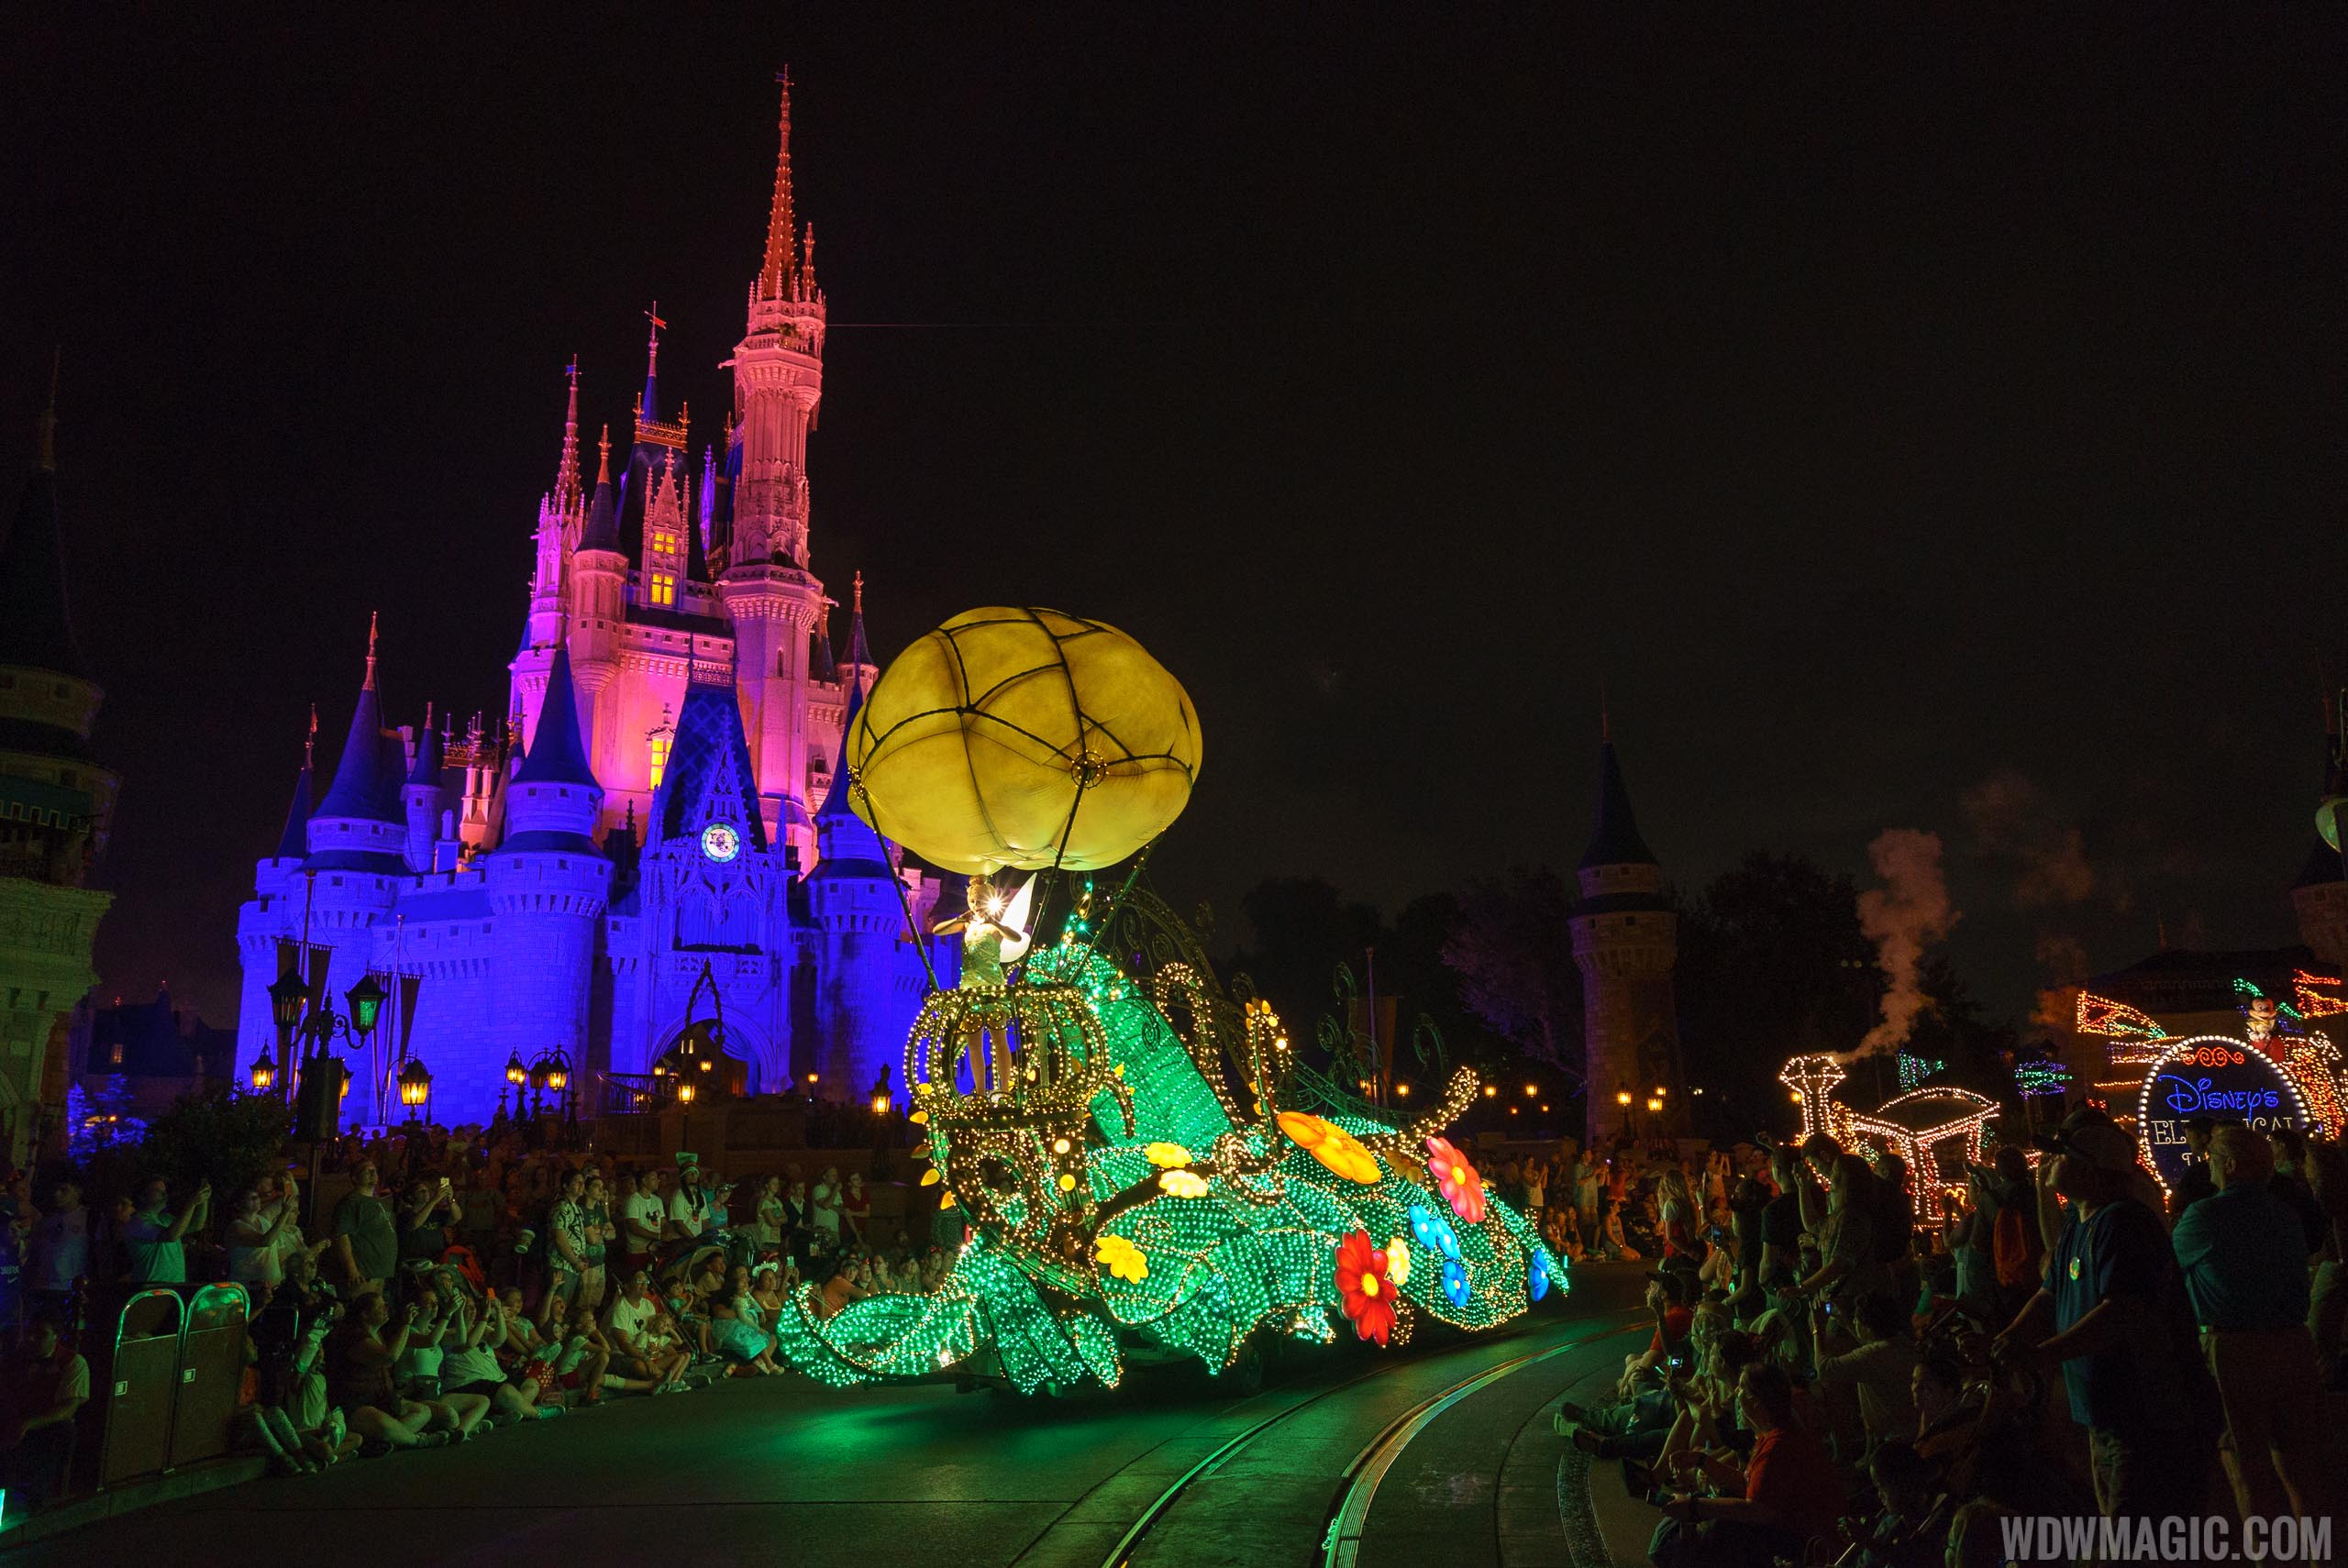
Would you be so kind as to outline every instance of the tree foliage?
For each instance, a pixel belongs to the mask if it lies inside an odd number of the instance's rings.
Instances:
[[[1582,991],[1580,977],[1572,956],[1569,920],[1572,902],[1556,873],[1545,867],[1519,867],[1500,878],[1472,881],[1458,900],[1456,921],[1441,952],[1455,980],[1462,1005],[1499,1035],[1536,1059],[1579,1076],[1582,1070]]]

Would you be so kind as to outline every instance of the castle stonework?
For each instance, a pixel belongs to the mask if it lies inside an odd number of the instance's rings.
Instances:
[[[811,569],[808,438],[821,397],[826,304],[814,278],[813,234],[794,215],[787,83],[766,246],[732,360],[733,408],[694,462],[689,409],[666,417],[657,366],[664,321],[652,312],[645,376],[624,458],[603,425],[593,482],[583,480],[575,363],[554,482],[537,509],[533,572],[504,723],[386,725],[372,652],[330,787],[313,807],[314,769],[305,760],[278,847],[260,863],[238,926],[243,973],[238,1055],[247,1063],[276,1044],[267,988],[297,965],[334,997],[371,972],[391,991],[382,1057],[410,1049],[433,1073],[432,1117],[445,1124],[488,1119],[500,1100],[508,1060],[565,1051],[586,1104],[611,1102],[596,1085],[646,1076],[689,1024],[722,1004],[727,1046],[753,1093],[814,1085],[825,1098],[863,1099],[896,1062],[933,963],[951,985],[958,949],[928,937],[942,884],[885,845],[847,808],[840,736],[875,678],[857,578],[844,655],[834,657],[825,588]],[[384,1112],[380,1065],[355,1062],[350,1121]]]
[[[1663,872],[1639,834],[1612,742],[1601,744],[1600,802],[1596,833],[1577,871],[1581,899],[1569,921],[1574,959],[1583,977],[1587,1133],[1592,1146],[1626,1132],[1673,1132],[1685,1127],[1687,1110],[1672,977],[1677,955],[1677,916],[1665,895]],[[1663,1110],[1646,1108],[1660,1088]]]
[[[0,552],[0,1143],[12,1165],[22,1166],[58,1121],[42,1108],[61,1109],[66,1097],[65,1044],[72,1010],[96,981],[91,957],[95,931],[113,897],[83,885],[107,839],[119,779],[95,758],[88,743],[104,695],[82,657],[68,604],[56,494],[54,406],[39,419],[36,462]]]

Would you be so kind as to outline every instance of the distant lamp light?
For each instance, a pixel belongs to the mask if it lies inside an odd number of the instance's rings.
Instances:
[[[1524,1094],[1527,1099],[1533,1099],[1537,1097],[1538,1089],[1537,1084],[1532,1083],[1527,1083],[1524,1088]]]
[[[680,1077],[677,1087],[677,1097],[680,1104],[689,1106],[695,1098],[696,1086],[692,1079]]]
[[[267,989],[271,1002],[272,1016],[277,1028],[289,1031],[299,1021],[309,993],[306,987],[294,970],[288,969]]]
[[[1633,1095],[1626,1089],[1618,1091],[1616,1098],[1618,1105],[1626,1108],[1632,1104]]]
[[[1411,1092],[1411,1085],[1406,1082],[1400,1082],[1395,1087],[1395,1092],[1398,1097],[1407,1098]]]
[[[397,1076],[400,1100],[402,1105],[411,1110],[417,1110],[428,1104],[432,1077],[420,1057],[411,1057]]]
[[[518,1088],[527,1082],[528,1071],[516,1053],[511,1054],[504,1073],[508,1083]]]
[[[557,1093],[562,1092],[567,1086],[570,1070],[570,1064],[567,1055],[558,1047],[548,1059],[546,1080],[548,1089]]]
[[[250,1071],[251,1088],[257,1092],[265,1092],[270,1089],[274,1080],[276,1066],[269,1050],[265,1046],[261,1053],[251,1065]]]
[[[1496,1086],[1486,1085],[1483,1089],[1483,1093],[1486,1098],[1495,1098],[1498,1093]]]
[[[1789,1099],[1791,1102],[1798,1105],[1802,1102],[1802,1096],[1799,1090],[1789,1091]]]
[[[382,1007],[388,994],[371,974],[364,974],[345,994],[353,1027],[363,1035],[371,1035],[379,1022]]]
[[[882,1091],[874,1093],[870,1101],[870,1110],[877,1115],[886,1115],[892,1108],[891,1098],[887,1092]]]
[[[1654,1091],[1655,1098],[1660,1099],[1667,1097],[1668,1091],[1665,1086],[1657,1086]]]
[[[347,1100],[350,1092],[351,1075],[346,1072],[339,1077],[338,1088],[338,1099]]]
[[[1691,1095],[1700,1097],[1704,1092],[1702,1086],[1692,1086],[1690,1091]]]
[[[1651,1113],[1660,1112],[1663,1109],[1664,1101],[1660,1097],[1651,1097],[1646,1101],[1645,1108]]]
[[[806,1076],[805,1080],[808,1085],[812,1087],[819,1084],[819,1074],[811,1070]]]

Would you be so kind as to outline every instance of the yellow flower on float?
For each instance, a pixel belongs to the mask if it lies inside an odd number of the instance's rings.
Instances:
[[[1146,1279],[1148,1273],[1146,1260],[1137,1246],[1126,1237],[1105,1232],[1095,1239],[1095,1261],[1113,1276],[1137,1284]]]
[[[1385,1250],[1388,1263],[1388,1276],[1397,1287],[1407,1285],[1410,1274],[1410,1259],[1407,1242],[1404,1237],[1397,1236],[1390,1240]]]
[[[1193,1171],[1186,1169],[1165,1170],[1158,1177],[1159,1189],[1167,1195],[1177,1198],[1201,1198],[1207,1195],[1209,1188],[1207,1180]]]
[[[1164,1169],[1189,1165],[1191,1155],[1182,1144],[1160,1141],[1148,1143],[1143,1152],[1152,1165]]]

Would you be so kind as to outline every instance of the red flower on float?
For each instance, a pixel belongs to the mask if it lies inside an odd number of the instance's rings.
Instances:
[[[1436,1180],[1440,1192],[1459,1220],[1470,1223],[1481,1222],[1486,1214],[1486,1199],[1481,1177],[1470,1163],[1445,1139],[1431,1136],[1424,1141],[1429,1154],[1427,1169]]]
[[[1359,1337],[1386,1346],[1397,1318],[1396,1302],[1400,1293],[1388,1278],[1389,1261],[1385,1250],[1375,1244],[1366,1231],[1357,1231],[1341,1239],[1336,1252],[1335,1278],[1345,1311]]]

